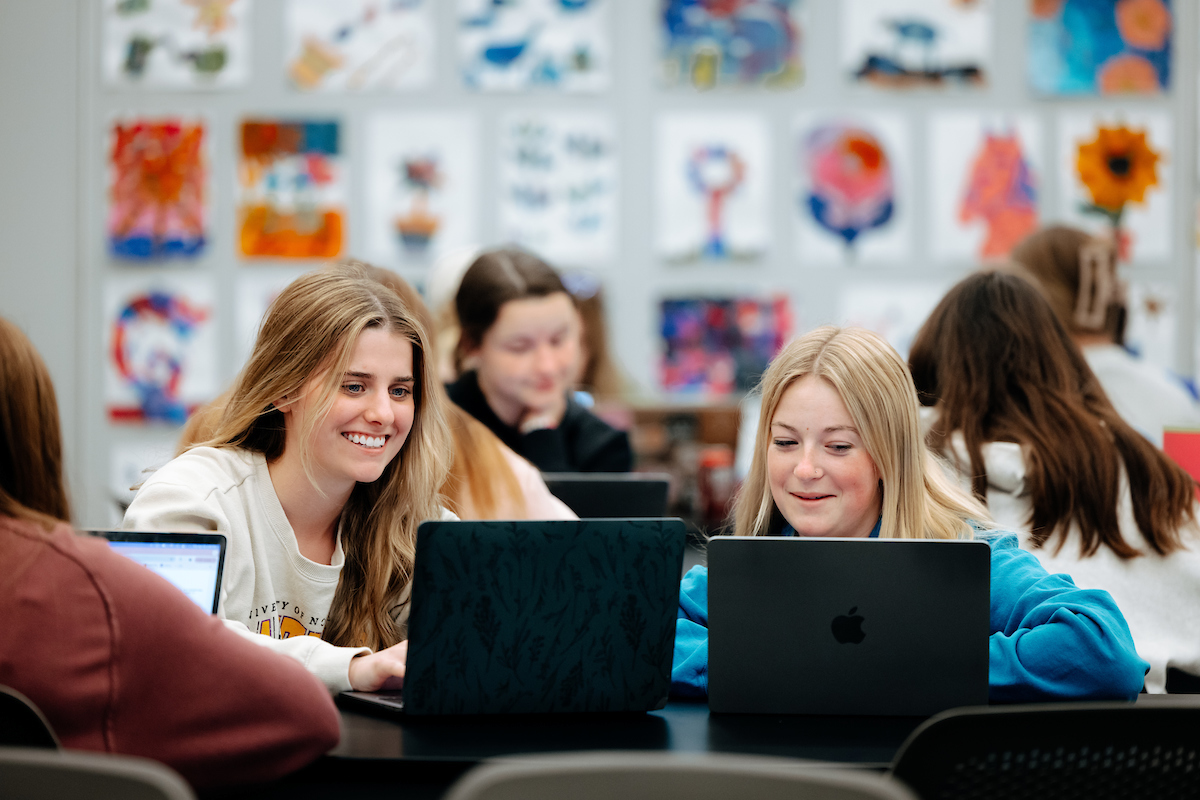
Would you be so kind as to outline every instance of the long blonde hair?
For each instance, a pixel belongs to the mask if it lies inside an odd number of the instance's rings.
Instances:
[[[356,484],[341,514],[340,527],[345,561],[322,638],[337,645],[387,647],[404,639],[404,629],[394,619],[405,598],[412,571],[417,526],[424,520],[440,518],[438,490],[447,472],[449,441],[443,398],[430,367],[428,336],[424,326],[394,292],[371,279],[359,265],[343,265],[302,275],[280,293],[267,312],[251,357],[234,384],[210,438],[195,446],[239,447],[262,453],[269,462],[284,454],[285,417],[273,404],[282,397],[296,397],[313,375],[325,376],[315,399],[316,411],[298,432],[300,464],[312,479],[312,454],[308,446],[314,431],[330,410],[360,334],[371,327],[402,335],[413,347],[415,413],[412,427],[399,453],[375,482]]]
[[[767,473],[767,451],[770,444],[770,425],[784,392],[799,379],[812,374],[826,380],[840,395],[880,476],[882,499],[881,538],[970,538],[972,529],[968,520],[987,526],[991,520],[984,507],[954,484],[922,440],[916,392],[909,371],[897,352],[880,336],[864,329],[824,326],[791,342],[772,362],[761,381],[762,409],[755,440],[755,451],[750,471],[735,503],[735,536],[778,535],[786,522],[773,500]]]

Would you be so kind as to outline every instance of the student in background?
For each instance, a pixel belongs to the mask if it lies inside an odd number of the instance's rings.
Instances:
[[[632,468],[632,454],[627,435],[610,426],[577,403],[570,395],[580,359],[580,321],[574,302],[557,273],[540,259],[516,248],[483,252],[464,274],[455,301],[461,330],[456,361],[468,368],[447,390],[452,400],[494,432],[505,444],[545,472],[624,472]]]
[[[935,413],[926,442],[955,466],[963,487],[985,502],[996,521],[1019,534],[1021,546],[1033,552],[1048,571],[1069,573],[1080,587],[1106,589],[1117,602],[1129,624],[1140,655],[1152,664],[1146,682],[1147,692],[1165,692],[1168,668],[1200,677],[1200,542],[1192,478],[1120,417],[1049,304],[1032,285],[1016,275],[993,272],[973,275],[953,287],[932,313],[912,344],[910,361],[918,395]]]
[[[112,551],[104,541],[76,536],[69,524],[71,513],[64,483],[58,408],[48,372],[28,339],[12,324],[0,318],[0,565],[0,605],[6,612],[0,631],[0,684],[14,688],[30,698],[46,716],[64,747],[141,756],[167,763],[197,787],[271,780],[302,766],[338,743],[339,719],[328,692],[299,665],[236,636],[166,581],[133,561]]]
[[[399,685],[404,672],[409,588],[417,527],[423,520],[454,517],[438,505],[438,490],[445,478],[450,447],[441,394],[433,384],[426,331],[396,295],[355,267],[310,272],[287,286],[268,310],[251,357],[232,389],[211,439],[170,461],[143,484],[125,514],[125,528],[164,531],[218,531],[230,538],[219,612],[232,628],[299,660],[331,690],[372,690]]]
[[[820,327],[788,345],[774,360],[762,379],[762,409],[753,464],[735,503],[735,536],[761,535],[954,539],[978,537],[991,546],[991,634],[989,642],[989,697],[994,703],[1060,699],[1134,698],[1141,688],[1146,665],[1137,655],[1125,620],[1107,592],[1076,588],[1066,575],[1049,575],[1032,555],[1017,548],[1016,537],[991,530],[985,508],[946,477],[921,440],[916,393],[904,362],[885,340],[865,329]],[[707,569],[696,566],[685,575],[681,588],[672,679],[674,693],[701,696],[707,692]]]
[[[1200,410],[1188,389],[1174,376],[1137,358],[1124,348],[1124,334],[1127,317],[1126,288],[1117,273],[1117,252],[1112,242],[1066,226],[1050,226],[1030,235],[1013,249],[1011,259],[1026,268],[1077,345],[1118,413],[1158,447],[1162,446],[1164,426],[1200,427]]]
[[[577,515],[550,492],[537,469],[506,446],[484,426],[456,405],[447,402],[442,404],[446,411],[452,442],[452,455],[448,473],[440,491],[447,508],[462,520],[535,519],[539,520],[576,519]],[[414,288],[394,272],[348,258],[335,264],[334,268],[349,266],[362,269],[368,277],[391,289],[407,306],[426,331],[432,330],[432,318],[426,305]],[[190,417],[181,437],[179,453],[211,438],[228,397],[227,393],[212,403],[198,410]],[[433,391],[445,392],[440,382],[433,381]],[[437,364],[440,359],[433,357],[430,361]]]

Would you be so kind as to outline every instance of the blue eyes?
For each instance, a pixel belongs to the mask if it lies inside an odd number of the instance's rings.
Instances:
[[[366,391],[364,384],[358,383],[349,383],[341,385],[342,391],[349,395],[354,396],[360,395]],[[389,392],[393,398],[400,400],[404,399],[411,395],[411,390],[403,386],[398,386],[390,389]]]
[[[394,398],[401,399],[405,398],[411,394],[411,391],[405,387],[401,386],[399,387],[394,387],[391,391]]]

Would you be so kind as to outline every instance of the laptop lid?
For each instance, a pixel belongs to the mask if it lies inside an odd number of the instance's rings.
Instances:
[[[929,715],[953,706],[987,704],[990,595],[990,547],[981,541],[764,537],[715,537],[709,541],[709,707],[713,712],[895,715]]]
[[[667,511],[669,476],[663,473],[541,473],[549,490],[581,518],[614,518],[663,517]]]
[[[82,533],[107,539],[112,550],[147,567],[174,585],[208,613],[217,613],[227,538],[223,534],[207,533],[167,533],[95,530]]]
[[[425,522],[418,530],[412,592],[404,702],[408,714],[465,714],[645,711],[663,707],[668,696],[685,528],[679,519],[529,522]]]

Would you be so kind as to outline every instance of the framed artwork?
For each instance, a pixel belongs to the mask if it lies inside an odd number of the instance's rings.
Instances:
[[[844,0],[837,5],[841,14],[842,66],[844,73],[853,81],[888,90],[951,86],[980,87],[988,83],[992,45],[991,1],[985,0]]]
[[[250,0],[103,0],[101,57],[104,80],[109,86],[183,90],[223,89],[244,85],[248,79],[250,58],[248,32]]]
[[[768,297],[710,297],[665,298],[660,304],[661,358],[659,368],[660,386],[667,391],[718,396],[747,391],[754,387],[770,362],[792,335],[793,316],[788,299],[784,296]]]
[[[661,67],[665,86],[689,85],[701,90],[719,87],[752,87],[791,88],[803,82],[802,44],[805,34],[803,10],[806,0],[776,0],[769,2],[708,3],[702,0],[660,0],[660,37],[662,44]]]

